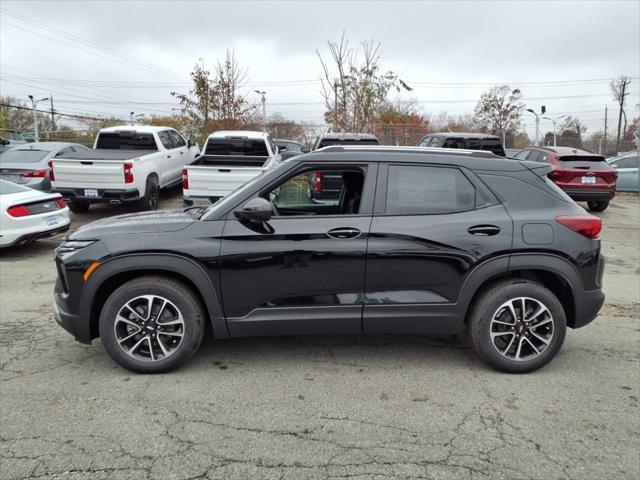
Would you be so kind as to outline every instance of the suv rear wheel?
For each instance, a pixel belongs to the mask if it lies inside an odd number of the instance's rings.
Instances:
[[[590,211],[599,212],[606,210],[609,205],[610,201],[590,201],[589,200],[588,205]]]
[[[475,350],[483,360],[497,370],[513,373],[525,373],[539,369],[553,359],[563,344],[566,332],[566,315],[560,302],[552,292],[540,284],[522,279],[513,279],[496,284],[482,292],[472,307],[469,319],[470,336]]]
[[[200,303],[191,290],[181,283],[168,278],[157,276],[144,276],[127,282],[114,291],[105,303],[100,316],[99,325],[101,339],[107,352],[118,364],[131,371],[142,373],[159,373],[175,369],[187,361],[197,350],[202,340],[204,332],[204,311]]]

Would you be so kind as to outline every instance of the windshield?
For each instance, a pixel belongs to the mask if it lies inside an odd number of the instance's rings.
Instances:
[[[150,150],[157,151],[156,143],[152,133],[140,133],[133,131],[121,131],[119,132],[111,132],[99,133],[96,145],[96,149],[112,149],[135,150]]]
[[[19,163],[36,163],[45,158],[48,154],[52,153],[50,151],[30,149],[14,149],[5,152],[0,155],[0,164]]]
[[[263,139],[233,138],[212,138],[208,140],[205,151],[205,155],[243,156],[269,156],[266,143]]]
[[[376,139],[322,139],[317,148],[320,148],[333,145],[379,145],[379,141]]]

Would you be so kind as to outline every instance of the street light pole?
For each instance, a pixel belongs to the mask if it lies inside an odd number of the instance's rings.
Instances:
[[[48,97],[37,100],[34,99],[33,95],[28,95],[28,98],[31,100],[32,104],[32,111],[34,126],[34,138],[37,143],[39,140],[38,122],[37,121],[36,109],[37,105],[39,102],[49,100],[49,98]]]
[[[562,115],[554,119],[550,117],[541,117],[544,119],[550,120],[553,124],[553,133],[554,143],[554,147],[557,146],[556,138],[557,134],[556,129],[556,122],[561,119],[567,116],[568,115]]]
[[[262,96],[261,97],[262,109],[262,120],[263,132],[266,132],[266,99],[265,94],[266,96],[266,91],[263,91],[255,90],[255,93],[257,93]]]
[[[531,113],[535,115],[535,123],[536,127],[535,131],[536,143],[535,141],[536,146],[539,146],[539,115],[532,109],[526,109],[526,111]]]

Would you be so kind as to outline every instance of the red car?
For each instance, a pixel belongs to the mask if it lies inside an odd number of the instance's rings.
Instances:
[[[584,150],[568,147],[527,147],[512,157],[521,160],[551,163],[556,168],[547,176],[551,180],[575,201],[587,201],[590,211],[601,212],[608,207],[610,200],[614,198],[616,191],[617,171],[607,164],[604,157]]]

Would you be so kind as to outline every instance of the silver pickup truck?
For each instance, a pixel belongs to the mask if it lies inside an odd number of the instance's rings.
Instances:
[[[190,205],[195,201],[204,200],[212,203],[225,196],[281,161],[281,157],[270,135],[262,132],[248,131],[218,131],[209,135],[203,149],[203,154],[198,156],[188,165],[183,168],[182,175],[183,193],[185,204]]]

